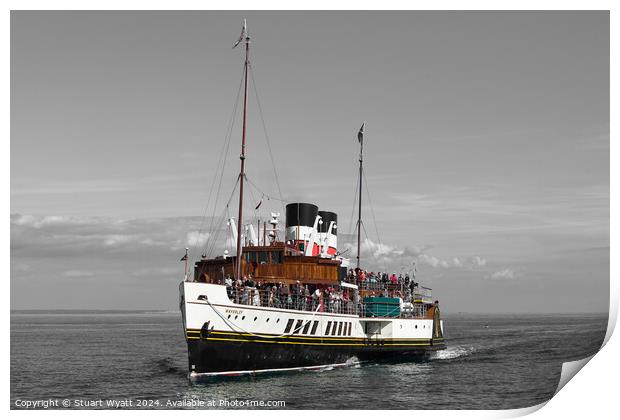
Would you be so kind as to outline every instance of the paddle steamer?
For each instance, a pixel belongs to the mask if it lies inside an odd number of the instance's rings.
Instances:
[[[431,290],[418,284],[414,276],[406,281],[390,282],[360,268],[364,125],[359,132],[359,190],[357,230],[357,254],[355,267],[338,251],[337,214],[309,203],[287,203],[284,238],[280,238],[279,213],[271,213],[269,224],[257,225],[258,235],[252,224],[244,225],[243,210],[245,171],[246,120],[250,39],[244,22],[241,36],[235,45],[245,43],[243,118],[240,164],[238,179],[239,197],[238,217],[227,219],[235,255],[223,254],[210,259],[205,255],[194,263],[192,276],[187,269],[188,253],[183,258],[186,262],[185,277],[179,286],[180,304],[188,350],[190,380],[196,380],[206,376],[309,369],[320,369],[368,361],[389,361],[427,358],[433,352],[444,348],[443,326],[437,301],[433,300]]]

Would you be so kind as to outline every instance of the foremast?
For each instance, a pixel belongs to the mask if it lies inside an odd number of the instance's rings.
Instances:
[[[240,158],[239,191],[239,201],[238,216],[237,231],[236,254],[236,261],[235,278],[242,278],[241,267],[242,244],[241,244],[243,220],[243,200],[245,169],[245,156],[246,134],[247,95],[249,56],[249,50],[250,38],[247,31],[246,20],[244,19],[242,31],[241,35],[238,41],[234,44],[233,49],[241,42],[245,41],[244,83],[243,119],[242,138]]]

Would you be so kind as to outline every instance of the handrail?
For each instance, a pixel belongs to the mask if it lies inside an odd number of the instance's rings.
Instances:
[[[295,293],[284,289],[280,289],[269,286],[262,288],[250,286],[226,286],[227,293],[231,302],[239,305],[294,310],[300,311],[355,315],[362,317],[399,318],[426,318],[426,313],[431,302],[417,299],[418,295],[416,294],[400,300],[399,304],[374,303],[364,303],[364,298],[354,294],[350,295],[344,290],[322,291],[320,295],[305,293]],[[395,294],[390,297],[397,297]]]

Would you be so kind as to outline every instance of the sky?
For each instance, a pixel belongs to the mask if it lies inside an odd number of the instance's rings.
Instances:
[[[609,304],[609,13],[589,11],[419,12],[218,12],[203,11],[117,12],[13,11],[11,17],[11,309],[176,309],[183,265],[179,260],[187,245],[196,257],[207,247],[222,251],[225,234],[209,227],[223,214],[239,170],[240,108],[235,105],[242,74],[243,49],[230,49],[239,35],[243,18],[247,18],[252,44],[248,110],[247,175],[246,216],[265,220],[271,211],[282,211],[282,202],[308,201],[339,214],[339,248],[355,254],[351,229],[356,182],[359,126],[366,120],[363,263],[369,270],[407,271],[416,261],[419,281],[432,288],[445,313],[468,312],[607,312]],[[269,147],[275,160],[276,183]],[[219,173],[224,179],[218,195]]]

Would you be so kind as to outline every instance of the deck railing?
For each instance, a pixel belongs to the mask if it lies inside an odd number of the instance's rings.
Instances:
[[[373,303],[373,311],[364,304],[363,297],[357,297],[342,293],[322,293],[320,297],[315,294],[297,293],[288,292],[270,288],[262,289],[256,287],[242,286],[240,287],[227,287],[227,293],[230,300],[236,304],[313,312],[317,311],[327,313],[358,315],[362,317],[371,317],[378,313],[386,314],[385,317],[402,318],[425,318],[429,304],[415,298],[419,294],[409,295],[399,306]]]

